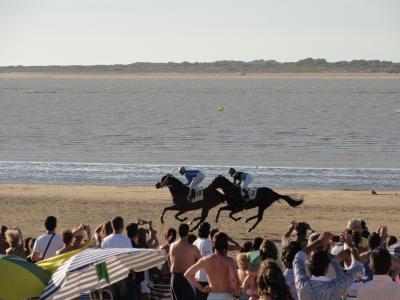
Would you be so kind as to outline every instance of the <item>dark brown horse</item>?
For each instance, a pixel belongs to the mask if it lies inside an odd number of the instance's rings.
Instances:
[[[201,209],[201,216],[194,219],[192,222],[199,220],[199,221],[192,229],[192,231],[196,229],[201,223],[205,221],[208,216],[209,210],[217,206],[226,200],[225,195],[221,193],[214,188],[208,187],[204,189],[203,194],[203,200],[197,201],[193,203],[189,203],[187,199],[189,188],[179,180],[172,175],[168,174],[163,176],[159,182],[155,186],[157,189],[165,187],[168,187],[172,196],[173,205],[165,208],[162,213],[161,218],[161,223],[164,224],[164,215],[166,211],[173,210],[178,211],[175,215],[175,217],[178,221],[183,222],[187,220],[187,217],[179,218],[179,216],[189,211]]]
[[[220,211],[227,210],[231,211],[229,216],[232,220],[237,221],[241,219],[241,217],[235,218],[233,215],[244,210],[246,210],[258,207],[258,214],[247,219],[246,218],[246,223],[257,218],[257,220],[248,231],[252,231],[261,221],[263,218],[264,211],[277,200],[282,199],[286,201],[290,206],[295,207],[303,203],[303,200],[296,200],[286,195],[281,195],[267,187],[258,187],[256,196],[254,200],[242,201],[241,188],[237,186],[234,186],[232,182],[223,176],[219,174],[209,186],[208,188],[216,189],[221,188],[227,197],[227,205],[220,208],[218,211],[216,218],[216,222],[218,222]]]

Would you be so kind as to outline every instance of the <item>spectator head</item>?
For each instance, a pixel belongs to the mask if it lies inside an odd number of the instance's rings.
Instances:
[[[109,221],[107,222],[102,225],[101,234],[101,238],[103,239],[110,235],[113,231],[111,221]]]
[[[236,260],[238,269],[244,271],[248,269],[250,262],[250,258],[248,254],[244,253],[240,253],[236,256]]]
[[[353,233],[356,232],[361,233],[362,231],[361,221],[362,220],[353,218],[348,223],[346,228],[347,230],[351,230]]]
[[[8,229],[5,234],[7,243],[12,247],[14,248],[19,246],[20,238],[19,232],[17,230],[13,229]]]
[[[214,249],[219,253],[223,255],[226,255],[228,250],[228,235],[222,232],[218,232],[218,233],[214,235],[213,240]]]
[[[33,237],[29,242],[28,247],[29,254],[32,254],[34,245],[36,241],[35,237],[34,239]]]
[[[366,222],[365,221],[361,219],[360,222],[361,227],[363,231],[365,230],[369,230],[368,229],[366,225]]]
[[[296,224],[294,230],[295,231],[295,235],[299,237],[304,236],[308,235],[307,234],[308,229],[310,228],[308,224],[303,222],[299,222],[297,223]]]
[[[259,237],[257,237],[253,239],[252,247],[253,249],[251,250],[255,251],[259,250],[261,245],[263,241],[263,238]]]
[[[251,241],[247,241],[245,242],[241,245],[241,247],[240,252],[243,253],[251,252],[253,248],[253,245]]]
[[[397,243],[398,241],[396,237],[394,236],[389,236],[387,244],[387,247],[391,247],[390,246]]]
[[[184,223],[183,223],[179,225],[178,229],[178,233],[181,239],[182,238],[187,237],[189,232],[189,225],[188,225]]]
[[[132,240],[136,239],[138,234],[138,230],[139,228],[137,223],[130,223],[126,226],[127,236]]]
[[[55,231],[57,225],[57,221],[56,217],[52,216],[48,216],[45,220],[45,227],[48,232],[51,232]]]
[[[309,266],[310,271],[311,275],[317,276],[325,276],[326,272],[328,271],[328,267],[330,263],[330,259],[328,254],[326,251],[320,250],[316,250],[318,251],[313,252],[310,259]]]
[[[113,232],[116,233],[121,233],[123,231],[124,227],[124,222],[122,217],[118,216],[114,218],[113,219],[111,223],[112,223]]]
[[[147,243],[147,236],[148,230],[144,228],[140,228],[138,229],[137,238],[137,243],[139,248],[148,248]]]
[[[66,245],[70,245],[73,239],[73,235],[71,231],[71,230],[66,229],[68,230],[63,230],[61,236],[64,244]]]
[[[8,228],[6,227],[8,226],[2,225],[0,229],[0,238],[5,239],[5,234]]]
[[[265,295],[270,297],[270,299],[292,299],[289,288],[284,277],[281,269],[275,262],[271,261],[265,261],[261,263],[256,280],[258,292],[258,295],[263,296]]]
[[[310,245],[314,242],[320,237],[320,233],[317,233],[315,232],[311,234],[308,239],[308,245]],[[330,246],[328,245],[324,245],[320,246],[317,250],[325,251],[328,252],[330,248]]]
[[[219,232],[218,228],[215,228],[211,230],[210,233],[210,239],[213,240],[214,235]]]
[[[368,245],[371,250],[374,250],[381,246],[381,238],[378,233],[374,232],[369,236],[368,241]]]
[[[262,260],[270,259],[275,260],[279,259],[278,258],[278,250],[276,246],[272,241],[268,240],[264,240],[260,247],[260,255]]]
[[[371,270],[373,270],[375,275],[388,275],[391,267],[391,258],[392,260],[390,253],[385,249],[377,249],[373,251],[372,250],[370,265]]]
[[[353,230],[352,236],[352,240],[354,244],[357,248],[360,246],[362,239],[361,233],[357,231],[355,233]]]
[[[168,244],[172,244],[176,239],[177,233],[175,229],[171,227],[171,228],[168,229],[165,235],[165,238]]]
[[[293,261],[296,254],[302,249],[300,244],[296,241],[291,241],[287,246],[282,249],[281,259],[286,269],[293,269]]]
[[[195,234],[191,233],[189,234],[188,235],[188,241],[191,245],[192,244],[196,241],[197,237]]]
[[[198,234],[199,238],[208,238],[208,237],[210,233],[210,224],[207,222],[205,222],[201,224],[198,230]]]

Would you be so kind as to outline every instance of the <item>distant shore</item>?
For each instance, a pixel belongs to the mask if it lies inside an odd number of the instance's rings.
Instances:
[[[0,223],[12,227],[20,227],[25,236],[37,236],[43,232],[43,220],[48,215],[56,215],[59,220],[58,233],[64,228],[71,228],[82,223],[90,224],[93,231],[99,223],[109,220],[114,216],[121,215],[127,223],[141,219],[152,219],[161,242],[163,242],[163,234],[170,226],[177,227],[180,223],[173,218],[174,212],[167,212],[165,216],[165,225],[160,224],[160,216],[164,207],[171,205],[170,195],[167,189],[158,190],[153,187],[64,185],[22,184],[0,184],[0,201],[2,208],[0,212]],[[208,220],[212,226],[225,231],[240,241],[258,236],[274,239],[279,239],[287,229],[291,220],[307,221],[317,231],[328,230],[338,233],[344,229],[348,220],[355,217],[364,219],[372,231],[382,224],[387,225],[390,230],[389,235],[400,235],[400,229],[398,225],[400,191],[377,191],[378,195],[372,195],[370,190],[358,191],[307,189],[278,189],[278,193],[291,195],[298,198],[302,197],[305,202],[300,207],[292,208],[283,201],[277,202],[265,211],[264,218],[254,232],[246,233],[252,222],[245,224],[244,219],[255,214],[255,209],[237,215],[243,218],[238,222],[233,222],[226,212],[222,213],[219,224],[214,223],[217,207],[211,210]],[[185,214],[190,219],[199,215],[199,211]]]
[[[89,78],[103,78],[126,79],[140,79],[175,78],[179,79],[202,78],[227,78],[231,79],[262,78],[284,78],[324,78],[328,79],[339,78],[354,78],[377,79],[400,79],[400,73],[353,73],[331,72],[311,72],[271,73],[198,73],[180,73],[175,72],[157,73],[134,73],[112,72],[11,72],[7,73],[0,73],[0,78]]]

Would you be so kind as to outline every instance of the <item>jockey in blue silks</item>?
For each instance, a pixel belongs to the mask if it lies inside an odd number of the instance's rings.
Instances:
[[[189,187],[189,192],[187,198],[190,203],[192,199],[192,190],[196,188],[205,178],[205,174],[198,170],[192,169],[187,169],[184,167],[180,167],[178,171],[179,173],[180,174],[185,176],[187,180],[187,184]]]

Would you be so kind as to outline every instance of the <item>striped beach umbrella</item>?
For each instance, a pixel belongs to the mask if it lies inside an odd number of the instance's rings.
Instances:
[[[75,255],[63,263],[53,275],[48,285],[40,298],[41,300],[54,299],[70,299],[78,297],[82,294],[89,293],[91,289],[102,288],[126,278],[131,270],[138,272],[144,271],[156,267],[160,268],[166,259],[166,255],[163,250],[143,249],[126,249],[112,248],[108,249],[98,248],[89,248]]]
[[[24,300],[28,298],[39,297],[42,293],[50,278],[50,274],[36,265],[16,256],[0,255],[0,299],[9,300]]]

